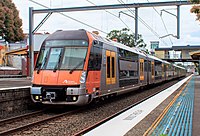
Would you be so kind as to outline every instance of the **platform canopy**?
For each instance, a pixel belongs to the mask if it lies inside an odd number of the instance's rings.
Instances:
[[[196,50],[198,51],[194,51],[189,53],[193,60],[197,60],[199,63],[195,63],[195,64],[198,69],[199,74],[200,74],[200,50]]]
[[[196,60],[200,60],[200,50],[196,50],[198,51],[194,51],[189,53],[192,58],[192,59]]]

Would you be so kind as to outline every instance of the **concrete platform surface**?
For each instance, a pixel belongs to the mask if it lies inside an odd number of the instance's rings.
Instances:
[[[141,121],[149,114],[166,99],[171,95],[187,81],[191,76],[189,76],[172,86],[158,94],[145,101],[123,113],[107,122],[94,129],[84,135],[87,136],[112,136],[110,135],[117,136],[122,136],[124,135]],[[133,132],[129,134],[136,136],[137,135],[142,135],[141,134]],[[140,128],[143,129],[145,128]]]
[[[0,88],[1,90],[5,88],[18,87],[27,86],[31,86],[31,79],[29,78],[0,78]]]

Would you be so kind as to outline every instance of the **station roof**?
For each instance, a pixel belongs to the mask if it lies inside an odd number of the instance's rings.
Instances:
[[[194,51],[189,53],[192,58],[192,59],[196,60],[200,60],[200,50],[196,50],[198,51]],[[199,47],[199,49],[200,49],[200,48]]]

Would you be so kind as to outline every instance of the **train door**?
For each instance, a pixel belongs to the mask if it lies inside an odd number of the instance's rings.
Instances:
[[[86,85],[89,93],[93,92],[97,92],[95,93],[97,94],[101,93],[100,90],[101,71],[102,57],[102,45],[101,43],[99,44],[92,45],[90,52],[90,54],[88,64],[88,72]]]
[[[154,61],[152,61],[151,64],[151,72],[152,82],[154,82],[155,74],[155,70]]]
[[[116,53],[111,51],[106,50],[106,86],[111,86],[115,84],[116,84]]]
[[[140,82],[143,82],[144,80],[144,59],[140,59],[140,64],[139,62],[140,67],[139,65],[140,71]]]
[[[151,66],[151,61],[149,60],[147,60],[147,84],[151,84],[151,78],[150,80],[151,74],[150,76]]]
[[[165,80],[165,74],[164,63],[162,63],[162,80]]]

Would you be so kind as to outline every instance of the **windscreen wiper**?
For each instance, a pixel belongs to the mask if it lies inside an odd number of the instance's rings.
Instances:
[[[43,63],[40,63],[38,64],[39,66],[37,70],[37,74],[39,74],[40,70],[43,64],[43,67],[46,63],[47,58],[48,56],[48,52],[50,51],[48,51],[44,59]]]
[[[83,63],[85,62],[85,59],[79,63],[72,69],[71,69],[69,73],[72,74],[73,71],[77,68]]]
[[[42,64],[42,63],[39,63],[38,66],[37,73],[38,75],[41,68]]]
[[[57,69],[59,64],[60,64],[62,54],[62,50],[59,55],[59,58],[57,63],[55,67],[54,68],[53,72],[56,72]]]

